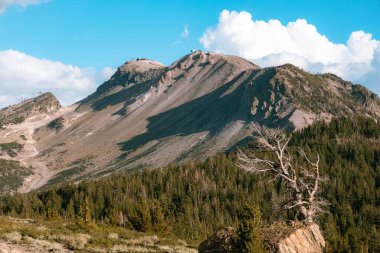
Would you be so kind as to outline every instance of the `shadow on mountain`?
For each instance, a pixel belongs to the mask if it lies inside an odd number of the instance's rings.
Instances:
[[[124,89],[120,91],[106,96],[94,102],[91,106],[91,108],[95,111],[99,111],[104,109],[108,106],[118,105],[116,104],[124,103],[124,107],[126,107],[131,104],[133,104],[136,100],[134,98],[140,94],[146,93],[150,89],[151,85],[150,81],[145,83],[139,84],[127,89]]]
[[[138,95],[143,94],[149,91],[152,86],[157,83],[163,72],[163,70],[157,71],[153,70],[148,72],[143,73],[131,74],[126,74],[119,72],[116,73],[112,80],[110,80],[99,86],[95,93],[91,95],[79,102],[80,103],[79,107],[86,105],[89,105],[93,111],[99,111],[104,109],[109,106],[118,105],[116,104],[124,103],[124,108],[131,104],[135,102]],[[118,87],[120,87],[120,91],[114,92],[112,91]],[[121,110],[114,114],[122,114],[124,110]]]
[[[206,131],[212,135],[220,131],[230,122],[240,120],[247,122],[252,120],[258,122],[263,119],[264,113],[259,111],[254,117],[251,114],[252,98],[261,92],[261,96],[266,97],[271,95],[265,94],[266,90],[251,81],[258,71],[252,71],[242,73],[233,80],[227,83],[210,93],[162,113],[149,117],[147,129],[143,134],[138,135],[127,141],[118,144],[122,150],[126,152],[122,157],[139,147],[153,140],[159,140],[166,137],[175,136],[185,136]],[[256,78],[255,83],[268,83],[268,79],[272,76],[272,73],[267,73]]]

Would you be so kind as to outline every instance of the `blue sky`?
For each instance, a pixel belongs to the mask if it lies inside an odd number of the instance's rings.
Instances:
[[[295,0],[265,1],[227,1],[219,0],[211,1],[113,0],[53,0],[48,3],[25,8],[13,7],[0,16],[0,50],[13,49],[41,58],[45,58],[85,67],[95,67],[100,69],[106,66],[116,67],[128,59],[142,56],[154,59],[168,64],[195,48],[202,48],[199,39],[206,28],[217,23],[220,12],[225,9],[251,12],[254,18],[259,20],[278,19],[284,24],[299,18],[304,18],[317,27],[320,33],[325,35],[335,43],[344,43],[352,31],[363,30],[372,34],[376,39],[380,39],[380,0],[348,1],[299,1]],[[185,24],[189,25],[190,36],[180,44],[174,42],[181,39],[180,35]]]
[[[256,60],[264,65],[283,63],[279,59],[256,58],[257,54],[248,52],[249,48],[240,49],[241,44],[247,48],[250,38],[243,38],[244,43],[231,44],[236,33],[225,33],[224,28],[217,29],[222,11],[227,10],[224,26],[239,17],[242,12],[250,13],[252,22],[245,18],[247,29],[240,32],[250,34],[252,23],[258,20],[267,22],[271,19],[276,19],[284,26],[299,19],[304,19],[307,23],[315,27],[320,35],[325,35],[330,42],[338,45],[345,44],[353,31],[361,31],[371,35],[374,42],[380,40],[380,0],[347,1],[324,1],[274,0],[259,1],[251,0],[242,1],[232,0],[187,1],[153,0],[53,0],[48,1],[38,0],[12,0],[14,5],[6,5],[4,0],[0,0],[0,52],[6,52],[3,62],[16,62],[11,57],[19,59],[30,56],[30,65],[42,64],[40,70],[50,65],[38,61],[45,58],[53,64],[61,63],[72,67],[80,72],[70,76],[69,80],[80,78],[76,89],[71,90],[63,84],[54,88],[68,104],[72,102],[70,98],[77,99],[92,91],[102,80],[102,72],[106,67],[115,68],[131,58],[144,57],[157,60],[167,65],[195,48],[237,54],[250,60]],[[290,53],[307,58],[307,65],[301,65],[311,71],[337,70],[339,74],[356,82],[361,81],[377,93],[379,84],[367,84],[380,78],[366,75],[354,76],[347,74],[351,69],[339,72],[337,67],[318,68],[316,64],[322,59],[312,60],[299,51]],[[0,104],[13,102],[15,96],[28,96],[33,91],[48,89],[48,79],[30,84],[30,89],[24,89],[24,93],[17,92],[8,87],[2,87],[7,94],[0,95]],[[299,62],[298,58],[281,55],[281,59]],[[211,30],[210,37],[200,42],[209,27]],[[275,30],[268,28],[266,33],[269,37]],[[2,79],[0,69],[0,83],[5,80],[9,82],[10,77]],[[188,34],[184,34],[184,26],[187,26]],[[210,39],[212,33],[218,39]],[[375,45],[373,57],[377,57]],[[64,69],[62,75],[71,70]],[[277,53],[284,49],[275,48]],[[90,79],[84,75],[94,75]],[[338,56],[337,65],[341,61]],[[16,66],[7,72],[15,70]],[[236,15],[231,14],[236,10]],[[109,69],[106,73],[113,72]],[[63,95],[66,89],[67,94]]]

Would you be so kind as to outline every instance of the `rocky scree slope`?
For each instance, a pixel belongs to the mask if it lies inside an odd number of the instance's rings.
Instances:
[[[34,142],[32,135],[32,124],[27,121],[31,119],[37,120],[44,116],[48,117],[59,111],[62,107],[56,98],[50,93],[44,93],[34,98],[26,100],[18,104],[4,108],[0,110],[0,196],[4,194],[13,192],[23,185],[25,177],[34,177],[33,169],[30,166],[35,164],[31,160],[36,152]]]
[[[45,163],[48,177],[33,186],[54,183],[58,183],[66,180],[102,176],[120,169],[130,169],[145,166],[157,167],[173,162],[181,162],[193,159],[202,159],[218,152],[228,150],[245,141],[256,124],[293,130],[302,128],[317,120],[329,120],[335,116],[364,115],[378,119],[380,115],[380,101],[378,97],[363,87],[343,80],[333,74],[313,75],[289,64],[276,67],[261,68],[239,57],[198,51],[181,58],[169,66],[165,66],[155,61],[142,59],[127,62],[118,69],[111,79],[99,86],[95,93],[67,109],[61,109],[51,121],[35,123],[32,136],[37,153],[33,159]],[[53,120],[59,122],[59,128],[50,127],[58,125]]]
[[[36,97],[21,102],[21,103],[4,108],[0,110],[0,195],[13,192],[19,188],[23,188],[31,183],[35,180],[40,179],[49,173],[44,163],[37,158],[38,152],[35,139],[33,135],[36,128],[47,123],[53,118],[62,113],[66,113],[68,108],[63,108],[53,94],[49,93],[45,93]]]

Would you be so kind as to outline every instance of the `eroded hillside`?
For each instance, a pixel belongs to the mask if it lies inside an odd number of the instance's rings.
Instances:
[[[98,87],[97,91],[82,101],[67,108],[62,108],[46,102],[45,109],[33,110],[34,114],[22,114],[23,118],[22,122],[12,120],[4,125],[5,129],[1,130],[0,143],[19,142],[23,147],[14,158],[3,154],[3,158],[17,160],[27,167],[32,166],[34,175],[27,178],[20,191],[27,191],[49,184],[100,176],[122,169],[163,166],[171,162],[180,162],[196,159],[203,159],[218,152],[231,149],[240,143],[245,142],[255,124],[284,128],[288,130],[300,129],[319,119],[328,120],[336,116],[361,115],[378,119],[380,115],[380,99],[364,87],[347,82],[332,74],[314,75],[306,72],[290,64],[263,69],[239,57],[197,51],[180,59],[169,66],[165,66],[155,61],[140,59],[128,62],[120,67],[110,80]],[[30,108],[24,104],[11,107],[13,108]]]

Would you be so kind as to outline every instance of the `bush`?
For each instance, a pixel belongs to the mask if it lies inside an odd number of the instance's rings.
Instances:
[[[8,143],[1,143],[0,146],[0,154],[4,153],[5,152],[11,157],[16,157],[18,154],[22,149],[24,145],[16,142],[12,142]]]
[[[60,116],[62,117],[59,117],[53,120],[46,126],[49,126],[47,127],[51,129],[60,130],[62,128],[63,128],[65,121],[64,117]]]

